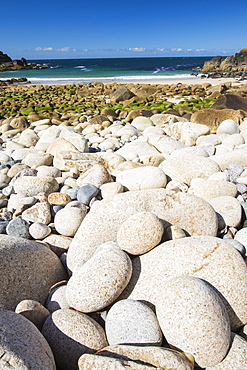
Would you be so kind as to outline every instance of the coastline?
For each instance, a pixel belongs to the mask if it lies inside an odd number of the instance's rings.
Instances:
[[[126,78],[122,79],[116,78],[106,79],[102,78],[80,82],[78,82],[72,79],[68,81],[52,81],[47,82],[47,80],[44,82],[31,82],[29,86],[38,85],[82,85],[93,84],[99,82],[105,84],[111,84],[116,83],[120,85],[132,84],[139,85],[145,84],[146,85],[175,85],[179,84],[188,85],[194,85],[211,84],[213,87],[220,84],[231,83],[233,87],[235,85],[241,85],[247,83],[245,80],[241,81],[234,78],[203,78],[191,76],[187,78],[181,78],[177,77],[165,78],[160,77],[159,79],[130,79]]]

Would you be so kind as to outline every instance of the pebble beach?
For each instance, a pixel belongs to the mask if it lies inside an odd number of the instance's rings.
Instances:
[[[0,86],[0,267],[1,271],[0,308],[0,368],[22,370],[121,370],[126,368],[136,370],[160,369],[173,370],[244,370],[247,365],[247,84],[233,79],[190,78],[185,80],[124,82],[52,85],[22,83],[10,86]]]

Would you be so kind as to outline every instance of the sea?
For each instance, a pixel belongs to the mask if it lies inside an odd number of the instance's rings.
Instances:
[[[177,79],[182,80],[188,78],[198,78],[190,74],[199,71],[195,68],[203,66],[204,62],[211,59],[213,57],[144,57],[134,58],[105,58],[79,59],[54,59],[28,60],[28,63],[36,63],[40,65],[44,64],[50,67],[49,69],[27,70],[0,72],[0,80],[5,80],[15,78],[26,77],[32,84],[53,84],[72,83],[80,84],[93,82],[97,81],[106,83],[109,82],[120,82],[159,81],[165,82],[167,80]]]

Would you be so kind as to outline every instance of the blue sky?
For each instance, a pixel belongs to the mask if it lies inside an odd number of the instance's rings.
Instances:
[[[130,0],[119,1],[115,0],[94,1],[60,0],[41,1],[29,0],[12,0],[11,2],[3,1],[1,5],[0,38],[0,50],[7,54],[13,59],[24,57],[28,59],[114,57],[169,56],[192,56],[231,55],[247,45],[246,21],[247,17],[247,1],[243,0],[230,4],[222,0],[192,1],[179,0],[175,1],[157,0],[142,1]]]

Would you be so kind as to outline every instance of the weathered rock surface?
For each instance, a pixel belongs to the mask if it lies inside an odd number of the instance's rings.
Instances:
[[[109,345],[123,344],[138,345],[161,345],[162,341],[162,333],[157,318],[152,309],[143,303],[138,301],[128,299],[126,300],[121,300],[113,305],[108,312],[106,319],[105,326],[106,334]]]
[[[163,170],[165,174],[169,176],[173,180],[177,180],[183,182],[188,185],[190,185],[192,178],[207,178],[216,172],[220,171],[220,167],[213,161],[210,158],[190,156],[188,156],[181,161],[181,158],[177,157],[169,158],[161,163],[159,167]]]
[[[247,299],[245,293],[247,286],[247,271],[245,263],[241,255],[234,247],[223,240],[218,238],[207,236],[193,236],[165,242],[161,244],[147,253],[132,260],[133,267],[133,271],[131,279],[120,299],[129,298],[129,299],[142,300],[155,304],[160,294],[160,287],[163,283],[163,279],[167,279],[182,275],[191,275],[202,279],[210,283],[220,293],[221,297],[226,305],[230,319],[232,328],[236,328],[241,326],[247,322],[247,314],[246,309]]]
[[[31,369],[50,370],[55,370],[56,367],[52,351],[47,342],[36,326],[24,317],[23,316],[8,310],[0,310],[0,325],[1,329],[0,344],[0,354],[1,352],[0,365],[0,369],[27,370]]]
[[[156,307],[158,320],[164,335],[169,345],[178,349],[184,352],[189,352],[194,356],[196,364],[202,367],[216,365],[221,362],[227,353],[230,343],[230,325],[228,315],[225,307],[220,297],[212,287],[203,280],[190,276],[180,276],[163,282],[158,298]]]
[[[224,94],[210,107],[213,109],[226,109],[243,110],[247,112],[247,99],[237,95],[229,94]]]
[[[133,255],[137,255],[145,253],[159,244],[162,238],[164,232],[164,228],[161,221],[159,219],[155,214],[148,212],[139,212],[131,216],[125,221],[123,222],[118,231],[117,236],[117,242],[120,248],[125,251]]]
[[[51,286],[57,282],[66,279],[67,276],[58,257],[46,247],[42,244],[22,238],[0,235],[0,267],[2,274],[0,296],[0,307],[13,310],[19,302],[25,299],[30,299],[35,300],[43,304]]]
[[[231,343],[230,348],[225,358],[219,363],[213,366],[208,366],[207,365],[206,370],[241,370],[245,368],[247,364],[247,341],[243,338],[237,334],[233,333],[232,332],[231,339]]]
[[[220,56],[215,57],[210,60],[205,62],[202,68],[203,73],[204,72],[213,71],[247,71],[247,48],[242,48],[239,53],[235,53],[235,55],[224,58]]]
[[[92,312],[106,308],[110,304],[115,301],[122,292],[130,280],[132,269],[131,261],[127,254],[116,246],[112,245],[106,243],[99,247],[91,258],[86,262],[82,262],[77,264],[73,273],[67,285],[66,292],[66,299],[71,307],[82,312]]]
[[[116,181],[120,183],[124,186],[130,191],[147,189],[164,188],[167,182],[167,178],[164,172],[159,168],[152,166],[144,166],[146,167],[141,167],[120,172],[116,177]]]
[[[180,352],[166,348],[162,347],[152,346],[142,346],[114,345],[106,347],[97,352],[97,355],[104,357],[107,357],[125,360],[129,359],[133,361],[139,362],[140,361],[146,364],[159,368],[182,370],[192,370],[194,367],[194,360],[192,355]]]
[[[69,309],[60,309],[51,314],[46,320],[42,329],[42,333],[48,342],[53,352],[57,366],[62,370],[66,370],[68,369],[75,370],[79,369],[77,363],[80,356],[85,353],[93,353],[101,348],[106,346],[107,342],[103,328],[94,320],[90,317],[82,313]]]
[[[115,195],[111,198],[103,199],[102,201],[93,203],[90,212],[86,215],[71,244],[68,253],[68,260],[67,258],[68,267],[72,270],[77,262],[88,260],[93,254],[97,247],[110,240],[116,241],[118,231],[121,224],[129,217],[138,212],[152,212],[160,219],[171,224],[179,226],[191,235],[209,235],[216,236],[218,227],[217,218],[213,208],[206,202],[200,198],[195,196],[183,193],[174,194],[164,189],[147,189],[149,190],[133,191]]]

